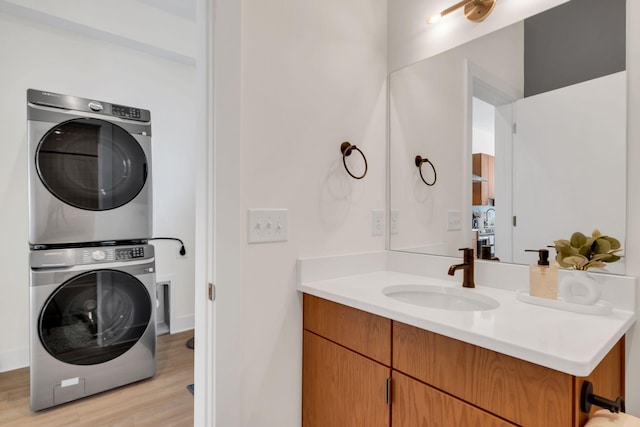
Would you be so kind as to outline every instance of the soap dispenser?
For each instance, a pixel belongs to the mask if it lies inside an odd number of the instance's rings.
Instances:
[[[558,274],[556,265],[551,266],[549,262],[549,250],[545,249],[540,249],[538,250],[524,250],[528,252],[538,252],[539,255],[537,265],[530,265],[530,272],[529,281],[530,289],[529,296],[551,299],[557,299],[558,295]]]

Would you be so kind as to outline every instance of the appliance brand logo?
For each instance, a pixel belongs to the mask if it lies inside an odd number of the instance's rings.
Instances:
[[[59,94],[47,92],[42,92],[43,95],[48,96],[55,97],[59,98],[60,96]]]

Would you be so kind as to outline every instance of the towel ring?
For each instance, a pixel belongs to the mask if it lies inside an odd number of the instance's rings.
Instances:
[[[340,152],[341,150],[342,156],[343,164],[348,174],[352,177],[356,179],[362,179],[366,175],[368,168],[367,160],[364,154],[360,149],[353,145],[348,142],[343,142],[340,147]],[[349,169],[346,163],[346,157],[351,155],[353,150],[358,151],[361,155],[364,161],[365,169],[361,176],[357,176],[352,173]]]
[[[428,186],[432,186],[436,183],[437,177],[437,173],[434,166],[432,162],[426,158],[423,159],[419,154],[415,158],[415,165],[418,167],[422,181]],[[434,175],[434,177],[433,182],[429,183],[426,181],[422,173],[422,166],[424,163],[428,163],[431,167],[433,171]]]

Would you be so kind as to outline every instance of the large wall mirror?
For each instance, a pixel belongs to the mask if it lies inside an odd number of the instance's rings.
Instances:
[[[458,248],[475,246],[479,257],[497,262],[528,264],[535,263],[535,255],[523,250],[543,248],[578,231],[588,234],[597,229],[624,242],[626,213],[626,106],[627,102],[626,51],[626,0],[571,0],[535,16],[389,74],[390,150],[390,249],[436,255],[459,256]],[[625,272],[623,261],[608,265],[605,271],[621,274]],[[429,160],[435,167],[422,163],[422,177],[414,159],[418,155]]]

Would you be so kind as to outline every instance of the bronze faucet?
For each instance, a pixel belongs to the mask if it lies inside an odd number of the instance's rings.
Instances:
[[[468,288],[475,288],[474,277],[474,250],[471,248],[460,248],[459,250],[463,251],[463,263],[450,266],[447,274],[453,276],[456,270],[463,269],[463,281],[462,286]]]

